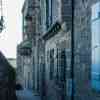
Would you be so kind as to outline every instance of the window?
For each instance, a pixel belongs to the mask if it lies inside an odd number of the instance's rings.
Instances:
[[[65,81],[65,77],[66,67],[66,53],[65,49],[57,49],[57,72],[56,76],[57,80],[56,78],[57,83],[62,82],[60,81]]]
[[[88,0],[82,0],[83,5],[84,4],[88,2]]]
[[[56,78],[56,83],[59,79],[59,73],[58,75],[59,71],[59,66],[58,68],[59,64],[59,56],[58,52],[59,54],[59,49],[57,47],[57,52],[56,57],[57,61],[57,65]]]
[[[54,69],[54,49],[53,49],[51,50],[50,51],[50,79],[52,80],[53,79]]]
[[[27,34],[24,34],[24,40],[27,40],[28,37]]]
[[[98,16],[100,19],[100,12],[98,12]]]
[[[53,0],[52,3],[52,24],[53,24],[61,18],[61,2],[65,1],[69,1],[67,0],[62,0],[64,1],[57,0]]]
[[[61,50],[61,59],[60,66],[61,64],[60,68],[61,66],[61,72],[60,79],[61,81],[65,81],[65,74],[66,70],[65,72],[66,68],[65,70],[66,66],[66,54],[65,49],[63,50]]]
[[[86,9],[88,5],[88,0],[82,0],[83,5]]]
[[[65,49],[58,49],[57,47],[56,51],[57,49],[56,53],[57,51],[56,55],[56,59],[54,57],[54,49],[49,50],[48,52],[47,50],[47,63],[49,70],[49,77],[51,81],[54,77],[55,74],[56,76],[56,80],[55,78],[56,83],[60,83],[58,82],[62,83],[60,82],[65,81],[65,77],[66,67],[66,53]],[[55,60],[56,60],[56,64],[55,65]],[[53,73],[56,72],[56,74]]]
[[[48,0],[46,0],[46,26],[48,29],[49,25],[49,18],[48,20],[49,16],[49,5]]]
[[[46,0],[46,22],[47,30],[49,28],[52,23],[52,0]]]

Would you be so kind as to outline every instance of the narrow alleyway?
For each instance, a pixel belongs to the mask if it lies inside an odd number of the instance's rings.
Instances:
[[[17,99],[18,100],[41,100],[40,97],[41,96],[35,95],[37,94],[30,92],[32,91],[26,90],[19,90],[21,91],[16,91]]]

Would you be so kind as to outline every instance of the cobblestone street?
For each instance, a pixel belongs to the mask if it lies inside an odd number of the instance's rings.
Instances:
[[[21,91],[16,91],[17,99],[18,100],[41,100],[40,97],[41,96],[35,95],[37,94],[30,92],[32,91],[26,90],[19,90]]]

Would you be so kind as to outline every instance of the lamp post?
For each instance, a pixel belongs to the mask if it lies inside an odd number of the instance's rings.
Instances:
[[[71,4],[72,2],[72,23],[71,36],[71,72],[72,84],[72,88],[71,93],[72,91],[71,96],[71,100],[74,100],[74,91],[75,93],[74,88],[75,90],[74,84],[75,86],[74,81],[74,0],[72,0]]]
[[[0,33],[3,31],[4,27],[4,20],[3,13],[2,0],[0,0],[0,14],[1,12],[0,21]]]

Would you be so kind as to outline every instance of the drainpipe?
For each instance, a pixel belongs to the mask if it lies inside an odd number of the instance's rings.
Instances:
[[[71,36],[71,71],[72,85],[71,96],[71,100],[74,100],[74,0],[72,0],[71,4],[72,2],[72,23]]]

